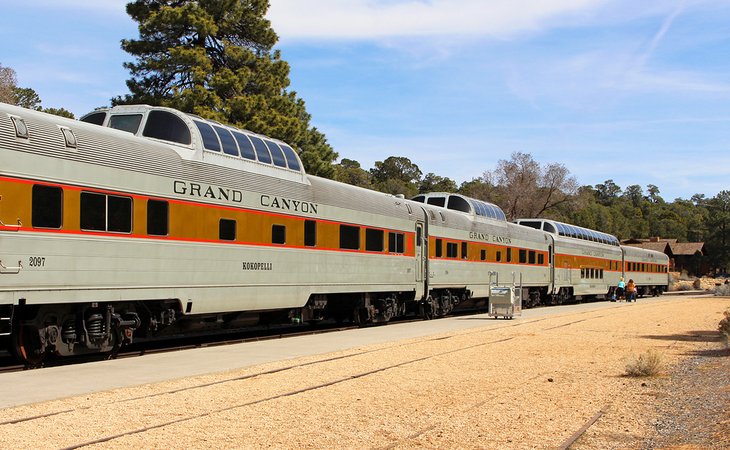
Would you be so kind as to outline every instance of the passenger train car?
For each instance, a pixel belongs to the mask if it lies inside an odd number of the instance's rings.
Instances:
[[[455,194],[432,193],[410,200],[307,175],[295,150],[284,142],[167,108],[139,105],[97,110],[76,121],[0,103],[0,337],[2,344],[28,364],[38,364],[48,353],[64,356],[114,350],[136,339],[225,328],[328,319],[372,323],[412,314],[428,318],[445,315],[458,305],[488,299],[492,286],[517,286],[526,304],[562,302],[573,296],[608,296],[613,281],[624,271],[657,291],[667,285],[666,261],[661,255],[561,233],[557,222],[536,221],[540,226],[508,222],[497,206]]]
[[[554,272],[554,298],[559,304],[574,297],[595,296],[604,297],[612,294],[621,278],[631,279],[635,281],[639,295],[659,295],[667,289],[669,257],[664,253],[628,246],[621,246],[617,238],[608,234],[552,220],[540,219],[518,219],[514,223],[549,232],[554,242],[555,261],[552,268]]]

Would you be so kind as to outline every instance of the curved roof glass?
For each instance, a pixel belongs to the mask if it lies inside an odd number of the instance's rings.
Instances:
[[[597,231],[560,222],[552,221],[551,223],[555,226],[560,236],[570,237],[580,239],[607,244],[608,245],[619,246],[620,242],[615,236]],[[545,231],[549,231],[545,227]]]
[[[102,125],[106,122],[106,126],[144,137],[153,138],[187,146],[200,144],[196,142],[202,140],[202,146],[205,151],[228,155],[237,158],[255,161],[264,164],[299,172],[303,170],[299,157],[291,147],[283,142],[261,135],[169,108],[144,105],[122,105],[111,108],[95,111],[81,117],[81,121]],[[190,137],[195,134],[200,135],[200,140],[194,141]],[[144,131],[140,129],[144,123]]]
[[[446,208],[467,213],[472,213],[478,216],[497,220],[506,221],[506,216],[502,210],[497,206],[491,203],[471,198],[460,194],[438,193],[430,193],[417,196],[411,199],[414,201],[439,206],[445,205]]]

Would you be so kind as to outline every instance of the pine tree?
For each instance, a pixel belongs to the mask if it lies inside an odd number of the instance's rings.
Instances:
[[[268,0],[137,0],[127,5],[127,12],[139,25],[139,39],[122,40],[122,48],[137,59],[124,64],[133,77],[126,82],[131,94],[113,99],[113,104],[143,103],[170,107],[283,140],[297,148],[308,173],[331,178],[334,174],[332,162],[338,157],[323,134],[310,125],[311,116],[306,112],[304,101],[293,91],[289,91],[289,66],[273,48],[278,39],[265,15],[268,8]]]

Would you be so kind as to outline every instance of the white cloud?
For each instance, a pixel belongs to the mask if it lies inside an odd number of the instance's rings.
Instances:
[[[562,16],[577,14],[594,9],[606,0],[557,0],[545,1],[523,0],[464,0],[456,1],[442,0],[422,1],[414,0],[392,1],[354,0],[322,0],[312,1],[290,0],[272,0],[267,16],[272,22],[273,27],[282,38],[344,39],[366,39],[403,36],[424,36],[469,35],[507,37],[516,33],[538,29],[546,22]]]
[[[93,12],[95,11],[104,13],[121,14],[126,15],[126,4],[132,0],[96,0],[92,1],[86,0],[65,0],[61,1],[55,0],[24,0],[22,7],[27,9],[40,8],[45,10],[50,9],[56,9],[65,11],[72,10],[83,10],[87,12]]]

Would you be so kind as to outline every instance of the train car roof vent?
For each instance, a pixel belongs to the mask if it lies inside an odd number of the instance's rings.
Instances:
[[[72,149],[77,149],[77,140],[72,130],[66,127],[59,127],[64,137],[66,147]]]
[[[14,126],[16,134],[16,137],[25,139],[29,139],[29,131],[27,126],[23,118],[16,116],[10,116]]]

